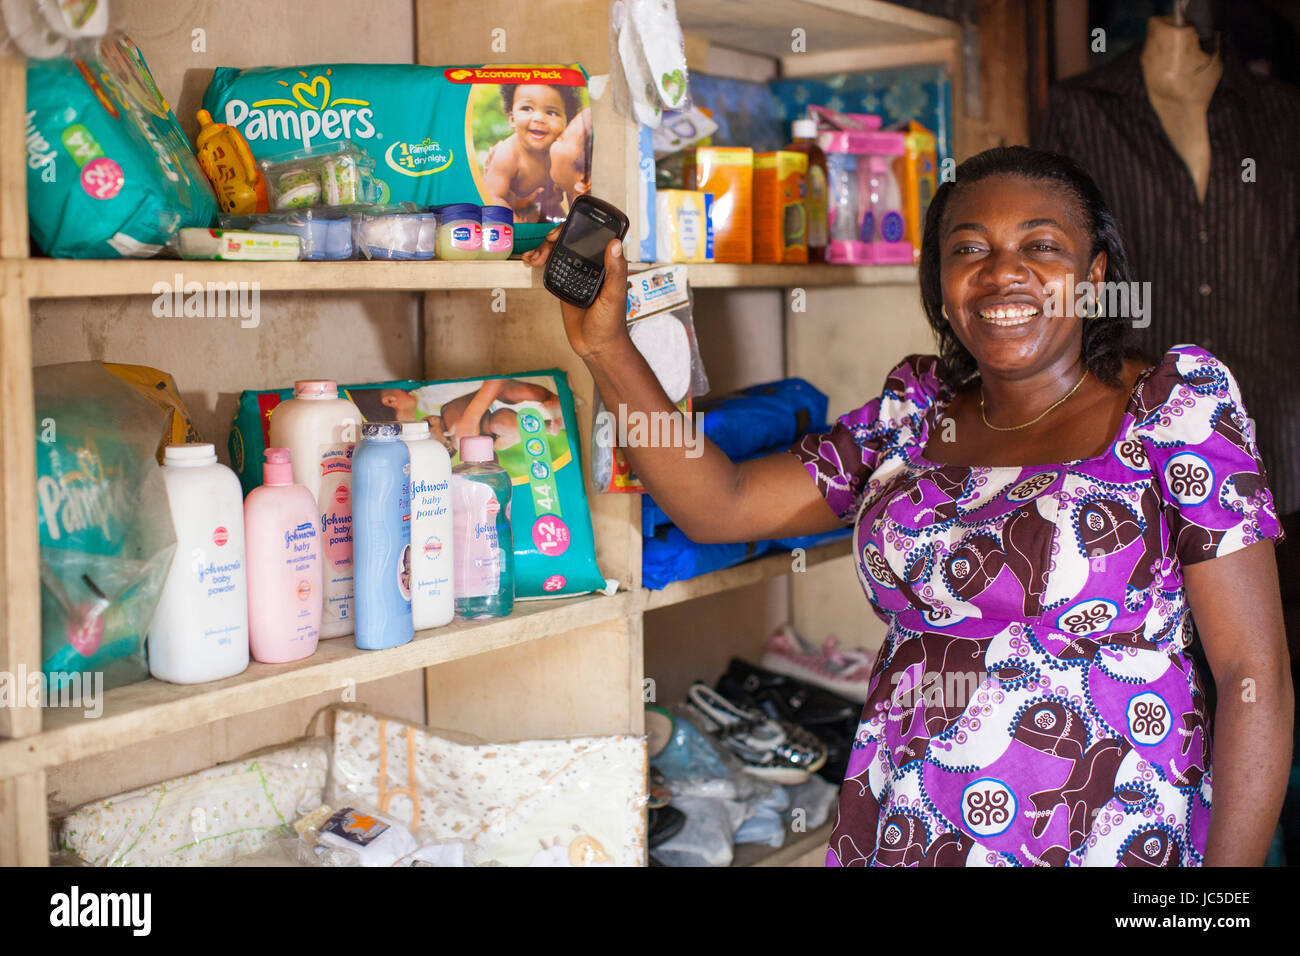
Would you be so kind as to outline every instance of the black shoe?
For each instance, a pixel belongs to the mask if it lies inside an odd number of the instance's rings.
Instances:
[[[828,691],[787,676],[764,669],[737,658],[732,658],[727,673],[717,682],[717,690],[725,696],[738,700],[745,699],[775,718],[788,721],[810,729],[823,724],[837,724],[846,720],[857,720],[862,710],[861,705]]]
[[[648,825],[647,840],[649,848],[657,847],[673,837],[682,830],[686,821],[686,815],[678,809],[670,805],[650,810],[648,816]]]

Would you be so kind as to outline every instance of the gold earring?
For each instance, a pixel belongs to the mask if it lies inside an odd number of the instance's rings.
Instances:
[[[941,314],[943,318],[947,321],[949,318],[946,309],[946,305],[941,305]]]

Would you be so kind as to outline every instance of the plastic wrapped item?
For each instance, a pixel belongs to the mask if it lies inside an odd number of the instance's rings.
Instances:
[[[616,50],[623,69],[616,72],[623,80],[615,86],[615,104],[620,113],[652,128],[659,127],[664,110],[685,110],[691,106],[689,80],[682,33],[674,0],[615,0],[611,12],[611,49]]]
[[[198,443],[202,441],[172,376],[157,369],[144,366],[104,363],[104,368],[131,386],[140,394],[167,414],[169,422],[164,435],[157,445],[156,460],[162,465],[165,447],[170,444]]]
[[[196,152],[199,164],[212,186],[222,213],[236,215],[248,215],[269,212],[269,201],[264,177],[243,137],[236,128],[227,124],[215,123],[207,110],[199,110],[196,117],[200,125],[200,130],[196,137]]]
[[[26,143],[27,156],[27,204],[32,236],[37,246],[50,256],[77,258],[151,257],[181,227],[211,225],[217,213],[216,199],[182,131],[157,88],[136,46],[126,37],[109,36],[81,59],[32,60],[27,64]]]
[[[110,26],[109,0],[3,0],[0,5],[9,41],[21,55],[34,59],[45,59],[66,55],[76,55],[75,51],[87,41],[103,36]],[[0,42],[0,51],[9,44]]]
[[[328,775],[329,740],[314,738],[268,749],[213,768],[132,791],[78,808],[59,823],[60,847],[97,866],[177,866],[226,863],[255,852],[284,837],[293,835],[289,821],[320,806]]]
[[[419,212],[414,203],[359,208],[352,213],[354,249],[368,259],[412,260],[432,257],[421,250],[422,236],[427,246],[427,214]]]
[[[299,834],[298,859],[304,865],[325,866],[393,867],[418,865],[450,867],[471,866],[476,847],[471,843],[458,839],[436,840],[424,829],[410,829],[397,820],[367,806],[351,805],[337,809],[324,805],[294,822],[294,830]]]
[[[248,230],[258,232],[295,235],[299,238],[300,257],[305,260],[342,260],[351,258],[353,253],[352,218],[347,210],[322,207],[309,207],[263,214],[243,216],[221,216],[221,223],[224,228]]]
[[[317,206],[345,206],[379,201],[381,189],[373,177],[374,162],[365,151],[346,141],[318,144],[288,153],[262,159],[259,164],[267,185],[268,196],[272,211]]]
[[[911,264],[914,249],[906,237],[901,191],[893,171],[894,162],[906,152],[902,133],[873,131],[820,132],[817,143],[827,155],[829,204],[828,210],[830,241],[826,254],[826,262],[849,264]]]
[[[796,823],[806,831],[814,830],[826,823],[835,807],[839,793],[839,787],[817,774],[813,774],[802,784],[785,788],[788,794],[788,805],[783,814],[786,821],[792,825]]]
[[[373,158],[382,202],[415,202],[421,209],[454,203],[507,206],[514,210],[514,252],[523,252],[541,243],[553,223],[564,221],[574,196],[589,189],[593,134],[586,74],[580,66],[557,64],[495,64],[483,66],[432,66],[405,64],[336,63],[245,69],[217,68],[201,103],[216,118],[238,128],[259,160],[329,140],[346,139]],[[530,124],[542,135],[529,135]]]
[[[465,742],[473,739],[341,707],[335,709],[333,757],[327,799],[331,806],[372,806],[408,827],[426,829],[436,841],[461,840],[472,844],[477,862],[509,865],[638,866],[645,854],[644,806],[646,797],[645,739],[626,735],[495,743]]]
[[[108,689],[147,677],[143,642],[173,558],[176,540],[156,454],[160,439],[167,434],[172,416],[95,362],[38,367],[34,371],[38,521],[40,536],[42,666],[51,691],[78,687],[94,679]]]
[[[286,261],[297,261],[300,256],[300,241],[297,235],[268,233],[248,230],[218,229],[188,227],[180,230],[168,243],[168,248],[187,260]]]
[[[693,324],[692,299],[685,266],[670,266],[629,276],[627,306],[629,333],[635,346],[646,359],[669,398],[684,416],[690,416],[692,396],[705,394],[709,387]],[[702,436],[688,435],[680,422],[676,433],[637,435],[634,426],[610,412],[598,394],[593,405],[592,458],[592,481],[598,492],[638,492],[643,489],[619,447],[620,442],[641,440],[661,444],[667,441],[701,440]],[[652,421],[641,432],[659,430]]]
[[[784,844],[787,832],[784,814],[791,804],[789,792],[784,786],[774,785],[770,793],[758,795],[747,804],[747,816],[735,832],[733,839],[736,844],[753,843],[778,848]],[[814,775],[811,779],[821,780]]]

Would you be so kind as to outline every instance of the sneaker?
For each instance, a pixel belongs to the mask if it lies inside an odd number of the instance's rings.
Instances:
[[[706,729],[725,747],[740,759],[747,773],[782,784],[799,784],[824,765],[827,758],[826,750],[816,737],[792,724],[771,719],[758,710],[739,707],[701,682],[696,682],[688,691],[688,703],[700,716]]]
[[[767,649],[761,663],[768,670],[787,675],[820,687],[859,703],[866,703],[875,654],[859,649],[840,649],[837,639],[830,636],[821,648],[817,648],[787,625],[777,630],[769,639]]]
[[[824,724],[838,723],[860,716],[862,704],[793,677],[756,666],[739,658],[732,658],[728,669],[715,686],[719,693],[742,706],[759,708],[772,717],[790,722],[808,729]]]

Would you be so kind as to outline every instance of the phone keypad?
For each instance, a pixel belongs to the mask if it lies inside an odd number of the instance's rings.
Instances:
[[[598,287],[601,280],[602,269],[593,265],[561,248],[557,248],[553,254],[551,268],[553,277],[572,297],[583,300],[589,299]]]

